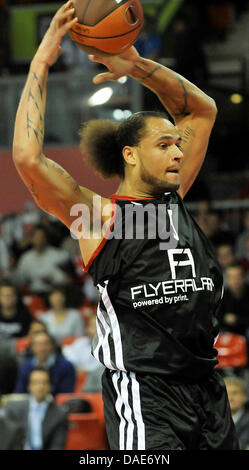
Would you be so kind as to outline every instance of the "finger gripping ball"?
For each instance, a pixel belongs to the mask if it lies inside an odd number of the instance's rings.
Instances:
[[[79,21],[70,29],[70,35],[74,42],[89,54],[120,54],[133,45],[137,38],[143,26],[143,10],[139,0],[73,0],[76,15]]]

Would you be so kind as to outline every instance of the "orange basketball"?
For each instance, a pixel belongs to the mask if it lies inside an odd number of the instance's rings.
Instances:
[[[72,0],[76,11],[75,14],[79,20],[70,31],[70,35],[73,41],[80,47],[89,54],[120,54],[133,45],[143,26],[143,9],[139,0]]]

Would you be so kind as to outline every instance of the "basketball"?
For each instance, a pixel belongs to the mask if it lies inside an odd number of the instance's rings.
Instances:
[[[70,31],[70,36],[73,41],[88,54],[103,55],[109,54],[111,55],[120,54],[133,45],[137,38],[143,26],[143,9],[139,0],[73,0],[73,4],[75,8],[75,15],[80,22],[75,23]]]

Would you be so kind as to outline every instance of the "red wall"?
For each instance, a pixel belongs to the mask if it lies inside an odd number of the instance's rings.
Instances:
[[[72,175],[81,186],[84,186],[104,196],[108,196],[116,191],[119,183],[119,179],[103,180],[94,174],[92,169],[85,163],[78,147],[62,148],[47,148],[44,152],[48,157],[56,161]],[[29,200],[33,200],[29,192],[26,188],[15,168],[10,150],[5,152],[0,152],[0,214],[5,214],[9,212],[13,212],[22,211],[25,201]]]

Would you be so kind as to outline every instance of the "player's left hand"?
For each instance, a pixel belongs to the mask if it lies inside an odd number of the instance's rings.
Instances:
[[[89,59],[93,62],[97,62],[102,64],[106,66],[109,70],[108,72],[101,73],[95,76],[93,80],[94,84],[99,84],[108,81],[116,81],[123,76],[131,74],[134,69],[134,65],[140,56],[135,48],[136,47],[132,47],[120,55],[102,56],[93,55],[89,55]]]
[[[47,31],[44,36],[42,41],[34,57],[33,61],[41,62],[51,66],[55,63],[62,51],[61,44],[62,39],[65,34],[71,29],[74,23],[78,21],[78,19],[75,15],[75,9],[71,0],[61,6],[56,13],[53,18]]]

